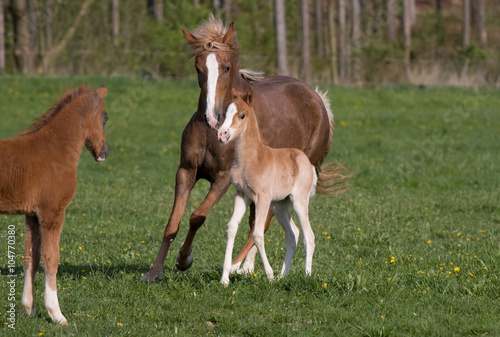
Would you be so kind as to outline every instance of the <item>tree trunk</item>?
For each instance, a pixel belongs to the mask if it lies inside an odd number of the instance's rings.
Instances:
[[[337,49],[337,41],[335,21],[335,4],[333,1],[329,1],[328,14],[329,39],[330,43],[331,62],[332,81],[334,85],[338,85],[338,72]]]
[[[310,40],[309,11],[309,0],[301,0],[301,12],[302,34],[301,62],[301,76],[303,81],[309,84],[311,80],[310,57]]]
[[[387,3],[387,32],[388,40],[391,44],[396,42],[396,0],[388,0]]]
[[[362,65],[360,57],[361,53],[360,37],[361,35],[361,13],[360,0],[352,0],[352,44],[354,52],[353,65],[353,74],[352,78],[355,85],[360,86],[362,81]]]
[[[3,73],[5,70],[5,28],[4,21],[5,23],[4,5],[3,0],[0,0],[0,73]]]
[[[26,74],[33,72],[34,61],[33,53],[30,47],[30,33],[28,9],[28,4],[27,0],[11,0],[11,6],[14,22],[15,43],[14,52],[17,68],[21,72]]]
[[[147,6],[149,14],[155,21],[159,23],[163,22],[163,1],[161,0],[147,0]]]
[[[339,20],[339,75],[341,83],[345,83],[347,76],[347,57],[346,34],[346,17],[345,0],[339,0],[338,18]]]
[[[287,58],[287,48],[286,25],[285,17],[286,15],[285,4],[285,0],[275,0],[275,8],[274,12],[275,14],[276,36],[277,67],[277,75],[287,75],[289,74]]]
[[[223,5],[223,21],[227,22],[228,24],[231,20],[232,16],[232,5],[230,0],[224,0]]]
[[[476,0],[475,3],[476,8],[475,17],[477,32],[476,30],[477,35],[477,39],[480,47],[484,49],[487,45],[487,35],[485,27],[485,4],[484,0]]]
[[[315,21],[316,26],[315,30],[316,40],[316,46],[317,54],[320,58],[324,58],[326,54],[325,51],[325,41],[323,31],[324,33],[323,26],[323,0],[315,0]]]
[[[37,71],[42,73],[42,69],[51,69],[53,65],[61,53],[63,52],[74,35],[77,27],[82,19],[87,13],[90,6],[94,0],[85,0],[82,4],[79,12],[75,18],[74,18],[72,26],[66,30],[64,35],[57,45],[45,54],[42,59],[38,67]]]
[[[412,44],[411,35],[412,18],[411,17],[411,4],[412,0],[404,0],[403,5],[404,5],[403,12],[403,27],[405,59],[405,69],[407,78],[410,82],[412,81],[411,66],[410,60]]]
[[[462,50],[466,50],[470,43],[470,1],[468,0],[463,0],[462,23]]]
[[[119,26],[120,22],[119,15],[119,0],[112,0],[112,27],[113,43],[115,47],[118,46],[119,38]]]

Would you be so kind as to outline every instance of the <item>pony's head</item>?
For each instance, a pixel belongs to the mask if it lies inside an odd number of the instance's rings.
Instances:
[[[203,23],[200,27],[193,31],[189,32],[183,29],[184,35],[192,49],[191,56],[195,56],[195,66],[198,76],[198,83],[201,89],[199,108],[205,112],[205,118],[207,123],[212,129],[216,128],[225,108],[224,101],[229,102],[231,98],[231,92],[234,72],[238,65],[238,46],[233,22],[228,27],[223,25],[222,21],[215,19],[213,15],[210,15],[209,20]]]
[[[105,126],[108,116],[102,99],[107,95],[107,89],[105,86],[89,93],[89,99],[93,108],[87,115],[85,126],[85,146],[97,162],[101,162],[105,160],[109,154],[109,149],[106,143]]]
[[[249,118],[249,115],[254,113],[252,106],[253,96],[252,88],[250,87],[245,97],[238,97],[236,92],[233,88],[233,102],[229,104],[226,113],[226,118],[224,122],[217,132],[217,138],[221,143],[226,144],[231,140],[236,140],[245,132]]]

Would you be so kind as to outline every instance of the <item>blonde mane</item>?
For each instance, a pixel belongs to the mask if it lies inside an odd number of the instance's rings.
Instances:
[[[195,56],[205,50],[209,50],[230,51],[232,54],[234,59],[237,60],[239,47],[235,33],[234,37],[226,44],[222,43],[222,39],[227,34],[228,26],[223,24],[221,20],[215,18],[213,14],[210,14],[208,21],[203,21],[200,26],[193,31],[190,32],[192,36],[196,39],[193,43],[190,43],[191,51],[189,57]]]

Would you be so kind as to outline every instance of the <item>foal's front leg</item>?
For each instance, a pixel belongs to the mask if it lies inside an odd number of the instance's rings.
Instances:
[[[259,196],[256,202],[256,218],[254,230],[252,235],[254,243],[258,250],[260,254],[263,264],[263,268],[268,279],[271,280],[274,278],[273,271],[267,258],[264,245],[264,230],[266,218],[271,204],[271,199],[267,197],[263,196]]]
[[[249,201],[241,192],[237,192],[234,199],[234,206],[233,213],[230,220],[227,225],[227,239],[225,257],[223,265],[223,269],[222,276],[220,282],[222,284],[226,287],[229,285],[229,274],[231,269],[232,253],[234,245],[234,241],[238,228],[238,226],[245,213]]]
[[[62,211],[50,211],[39,214],[39,218],[41,227],[42,249],[42,261],[45,272],[45,306],[50,316],[54,321],[63,325],[67,325],[68,324],[60,309],[57,293],[57,281],[56,279],[60,254],[59,249],[60,236],[64,219],[64,210]]]
[[[34,305],[34,288],[35,276],[40,260],[40,246],[41,242],[40,231],[40,225],[37,217],[35,216],[26,215],[25,238],[25,251],[24,256],[25,272],[24,285],[21,302],[25,313],[29,315],[35,315],[36,311]]]

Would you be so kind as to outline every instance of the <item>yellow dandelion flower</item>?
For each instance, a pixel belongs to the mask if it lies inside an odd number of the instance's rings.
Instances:
[[[428,240],[427,243],[430,244],[433,242],[430,240]]]
[[[87,279],[84,275],[82,278],[82,279],[86,280]]]
[[[472,276],[474,276],[472,272],[471,274],[469,271],[469,275]]]
[[[381,319],[385,319],[385,318],[382,314],[381,317],[380,315]]]
[[[79,250],[83,250],[83,249],[80,245],[78,248]]]
[[[455,272],[459,272],[460,271],[460,267],[455,267],[454,270]]]
[[[457,233],[457,237],[463,236],[462,235],[462,233]]]
[[[255,277],[257,277],[257,274],[255,273],[252,275]]]
[[[117,326],[123,326],[123,324],[121,323],[117,323]]]
[[[423,271],[418,271],[417,274],[423,274],[424,276],[425,272]]]
[[[327,289],[327,283],[323,283],[322,287],[325,289]]]

